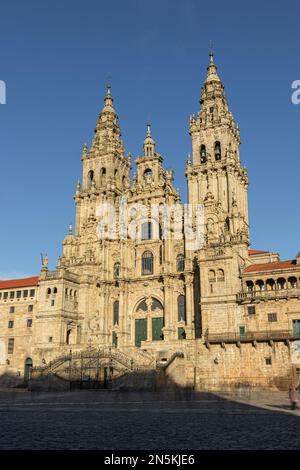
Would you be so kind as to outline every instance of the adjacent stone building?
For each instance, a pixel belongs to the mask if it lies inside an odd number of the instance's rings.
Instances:
[[[85,144],[82,154],[82,180],[77,183],[75,195],[76,223],[63,240],[63,251],[55,271],[48,270],[48,260],[45,256],[39,277],[0,282],[0,370],[2,383],[12,383],[54,377],[64,383],[114,383],[119,386],[130,383],[132,388],[137,387],[139,374],[160,372],[160,387],[174,384],[202,389],[211,389],[239,387],[287,387],[298,380],[300,325],[300,254],[295,260],[281,261],[277,253],[249,249],[250,244],[247,201],[248,175],[240,160],[240,131],[229,108],[213,57],[211,52],[207,76],[201,92],[200,111],[190,117],[189,130],[192,142],[192,157],[188,157],[186,168],[188,202],[193,212],[189,218],[173,184],[173,171],[164,169],[163,156],[158,153],[148,125],[142,153],[134,162],[136,171],[131,182],[132,156],[125,153],[119,124],[109,86],[96,126],[94,138],[90,150]],[[186,231],[187,225],[193,235],[203,237],[200,244],[191,243]],[[199,234],[197,209],[202,215]],[[108,220],[108,212],[113,207],[114,216]]]

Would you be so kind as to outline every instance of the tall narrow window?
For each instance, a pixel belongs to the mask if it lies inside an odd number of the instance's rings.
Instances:
[[[68,331],[67,329],[66,338],[66,344],[70,344],[70,338],[72,331],[70,328]]]
[[[119,325],[119,302],[120,301],[116,300],[113,305],[113,325]]]
[[[205,163],[206,163],[207,159],[206,153],[206,149],[205,145],[201,145],[200,150],[200,160],[202,164]]]
[[[89,171],[88,176],[88,185],[89,189],[91,189],[94,178],[94,173],[91,169],[91,171]]]
[[[159,254],[160,264],[164,263],[163,262],[163,248],[161,245],[159,249]]]
[[[144,275],[148,275],[153,274],[153,267],[154,261],[152,252],[148,251],[146,251],[142,256],[142,274]]]
[[[8,354],[13,354],[14,350],[14,338],[9,338],[8,341]]]
[[[147,240],[152,239],[153,233],[152,222],[147,221],[149,222],[144,222],[142,225],[142,240]]]
[[[185,296],[183,295],[179,295],[178,298],[178,321],[182,321],[186,322],[186,307]]]
[[[120,277],[120,262],[119,264],[118,262],[114,264],[113,274],[115,279],[116,279]]]
[[[219,141],[218,140],[215,144],[215,159],[216,161],[221,160],[221,145]]]
[[[100,173],[100,187],[105,186],[106,182],[106,168],[102,167],[104,168],[101,168]]]
[[[183,254],[179,254],[177,257],[177,271],[179,272],[183,272],[185,269],[185,261],[184,256]]]

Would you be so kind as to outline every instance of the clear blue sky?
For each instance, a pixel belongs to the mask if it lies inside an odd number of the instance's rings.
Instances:
[[[113,2],[96,0],[28,1],[1,1],[0,58],[0,78],[7,84],[7,105],[0,105],[1,201],[0,258],[0,278],[37,274],[40,269],[40,252],[48,252],[51,269],[55,267],[69,222],[74,220],[73,196],[76,182],[81,175],[81,150],[85,141],[90,145],[97,116],[102,106],[107,77],[111,76],[112,91],[126,149],[136,156],[141,150],[147,122],[150,118],[158,151],[164,155],[166,166],[175,169],[175,183],[186,200],[186,184],[184,174],[187,153],[191,150],[188,128],[189,114],[198,111],[200,89],[206,74],[210,39],[214,43],[215,58],[220,76],[224,83],[230,107],[240,127],[242,139],[241,157],[248,169],[250,182],[249,201],[252,248],[280,251],[282,259],[292,258],[300,248],[299,230],[300,226],[299,207],[300,163],[299,140],[300,106],[291,104],[291,83],[300,78],[300,1],[263,2],[175,0],[117,0]]]

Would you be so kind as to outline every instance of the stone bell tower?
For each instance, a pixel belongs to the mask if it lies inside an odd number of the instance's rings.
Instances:
[[[204,204],[204,246],[195,253],[195,261],[198,267],[200,276],[200,283],[199,288],[201,328],[204,335],[219,333],[224,329],[233,332],[237,332],[241,313],[236,303],[236,296],[241,288],[241,280],[240,275],[248,259],[249,233],[247,196],[248,180],[246,169],[241,167],[239,150],[240,144],[240,131],[229,109],[224,91],[224,87],[218,75],[212,52],[207,70],[207,77],[202,88],[200,102],[201,110],[190,118],[189,131],[192,141],[192,160],[188,158],[186,173],[188,184],[188,200],[190,204]]]
[[[75,195],[76,209],[76,225],[75,234],[80,235],[84,224],[88,222],[89,219],[94,217],[96,204],[107,202],[114,205],[118,205],[118,196],[127,194],[130,189],[131,154],[124,155],[124,146],[122,138],[117,114],[114,108],[110,85],[108,85],[103,108],[99,115],[96,125],[93,141],[90,150],[84,145],[81,159],[83,164],[82,179],[82,185],[78,182]]]
[[[246,169],[241,167],[239,151],[240,141],[240,131],[229,109],[224,92],[224,87],[218,75],[212,52],[211,51],[207,77],[202,89],[200,102],[201,108],[197,115],[192,115],[190,119],[189,132],[192,139],[192,162],[188,159],[187,165],[188,193],[189,203],[204,203],[204,212],[206,231],[206,243],[215,245],[226,241],[234,244],[242,242],[247,245],[249,238],[247,195],[248,181]]]

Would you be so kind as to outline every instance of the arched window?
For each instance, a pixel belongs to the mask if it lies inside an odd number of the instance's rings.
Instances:
[[[185,269],[185,261],[184,256],[183,254],[179,254],[177,257],[177,271],[179,272],[183,272]]]
[[[119,325],[119,302],[120,301],[116,300],[113,305],[113,325]]]
[[[125,188],[126,184],[126,176],[123,176],[122,179],[122,187]]]
[[[266,282],[266,290],[271,291],[275,290],[275,283],[274,279],[267,279]]]
[[[144,173],[144,177],[147,179],[151,178],[153,173],[152,174],[152,170],[150,169],[146,169]]]
[[[65,295],[67,298],[68,295],[68,291],[69,293],[68,288],[66,288],[65,291]]]
[[[152,239],[153,235],[153,229],[152,222],[148,221],[143,223],[141,228],[142,230],[142,240],[148,240]]]
[[[46,297],[49,297],[51,294],[51,288],[48,288],[46,292]]]
[[[154,310],[158,309],[159,310],[163,310],[163,306],[160,301],[155,298],[152,298],[152,302],[151,309]]]
[[[54,287],[53,292],[54,295],[58,294],[57,293],[57,289],[58,288]]]
[[[205,145],[201,145],[200,150],[200,160],[203,165],[204,162],[205,164],[207,160],[206,151],[206,147]]]
[[[115,279],[120,277],[120,272],[121,268],[120,267],[120,263],[118,262],[114,264],[113,274]]]
[[[148,311],[148,307],[146,302],[145,299],[141,301],[136,309],[136,311],[140,310],[146,312]]]
[[[223,269],[218,269],[217,274],[217,281],[222,282],[224,281],[224,277],[225,278]]]
[[[148,275],[153,274],[153,270],[154,260],[152,252],[148,251],[146,251],[142,256],[142,274],[144,275]]]
[[[68,331],[67,329],[66,338],[66,344],[70,344],[70,336],[72,331],[70,328]]]
[[[183,295],[179,295],[177,300],[178,304],[178,321],[182,321],[186,322],[186,307],[185,296]]]
[[[216,280],[216,275],[214,270],[209,270],[208,274],[208,278],[210,282],[215,282]]]
[[[254,285],[253,281],[246,281],[246,284],[247,292],[253,292],[254,290]]]
[[[256,290],[262,292],[265,290],[265,285],[263,280],[260,279],[255,282]]]
[[[285,288],[286,284],[286,280],[284,278],[280,278],[278,279],[277,280],[277,286],[278,290],[281,290]]]
[[[104,186],[106,182],[106,168],[102,167],[104,168],[101,168],[100,173],[100,186]]]
[[[295,277],[291,277],[287,279],[289,280],[288,281],[291,288],[297,288],[297,278]]]
[[[94,171],[90,170],[88,174],[88,185],[89,189],[91,189],[94,178]]]
[[[218,141],[216,142],[215,143],[215,159],[216,161],[221,160],[221,145],[219,141]]]

